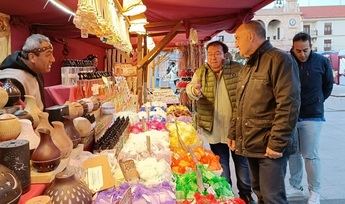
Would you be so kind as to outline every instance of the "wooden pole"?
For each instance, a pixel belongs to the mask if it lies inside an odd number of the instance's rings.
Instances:
[[[174,38],[177,34],[178,29],[182,26],[182,21],[181,21],[177,23],[169,33],[169,34],[164,37],[159,43],[159,44],[155,46],[155,48],[150,51],[147,55],[145,55],[143,59],[138,61],[138,68],[142,68],[145,64],[149,64],[154,58],[154,57],[158,55],[161,50]]]

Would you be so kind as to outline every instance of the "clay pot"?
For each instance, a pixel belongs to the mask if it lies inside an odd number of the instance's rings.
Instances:
[[[86,98],[81,100],[82,101],[86,104],[87,109],[87,113],[89,113],[93,111],[94,105],[93,101],[89,98]]]
[[[30,157],[29,142],[26,140],[12,140],[8,141],[0,142],[0,164],[4,165],[5,166],[14,172],[18,177],[21,183],[22,194],[23,193],[25,193],[30,190],[31,179],[30,170]],[[0,202],[1,204],[1,199]]]
[[[15,173],[4,166],[0,164],[0,193],[1,203],[12,204],[18,203],[20,197],[22,193],[21,185],[19,180]]]
[[[64,116],[68,116],[68,106],[66,105],[54,105],[56,106],[52,106],[45,109],[48,113],[49,115],[49,120],[50,122],[54,121],[58,121],[63,122],[64,120]]]
[[[53,128],[49,122],[49,114],[45,112],[40,112],[38,115],[39,119],[39,123],[38,126],[37,126],[35,131],[37,135],[39,135],[38,130],[41,129],[49,129],[51,133],[53,130]]]
[[[31,123],[33,122],[33,118],[30,113],[24,110],[17,110],[17,111],[13,113],[18,119],[27,119],[31,121]]]
[[[88,113],[88,104],[83,100],[79,100],[78,102],[83,108],[83,114],[81,115],[84,115]]]
[[[94,96],[90,97],[90,98],[93,103],[93,111],[97,110],[101,105],[99,98],[95,96]]]
[[[8,100],[5,106],[12,106],[19,101],[21,97],[21,93],[17,86],[15,85],[14,84],[11,79],[5,79],[7,80],[3,83],[3,87],[1,88],[5,89],[8,94]]]
[[[32,162],[32,166],[39,172],[46,172],[53,171],[58,166],[60,162],[61,154],[60,150],[57,148],[52,139],[50,134],[50,130],[46,128],[41,128],[38,130],[40,137],[40,142],[38,146],[33,153],[31,158]]]
[[[4,88],[0,87],[0,109],[1,109],[7,104],[9,97],[7,92]]]
[[[61,158],[67,158],[70,154],[73,148],[73,143],[71,139],[66,133],[63,122],[58,121],[54,121],[52,122],[54,129],[52,133],[52,137],[54,144],[58,147],[61,152]]]
[[[78,117],[73,120],[73,123],[76,129],[79,133],[81,137],[85,137],[90,134],[90,133],[92,130],[92,126],[91,122],[87,119],[83,117]]]
[[[39,144],[40,140],[40,137],[37,135],[33,129],[31,121],[26,119],[20,119],[19,121],[21,125],[21,132],[17,139],[22,139],[27,140],[29,141],[29,145],[31,151],[32,150],[36,149]]]
[[[106,102],[102,104],[101,107],[102,113],[105,115],[110,115],[115,113],[115,109],[114,105],[110,102]]]
[[[76,178],[73,172],[69,170],[58,173],[55,178],[55,179],[52,184],[48,187],[44,193],[46,195],[50,196],[54,204],[55,203],[67,204],[70,203],[78,203],[91,204],[92,202],[92,193],[88,187],[82,182]]]
[[[4,114],[0,115],[0,141],[4,141],[8,140],[15,139],[17,138],[21,131],[21,126],[19,121],[14,115],[10,114]]]
[[[64,123],[63,121],[65,128],[65,130],[67,134],[70,138],[71,139],[73,144],[73,148],[76,148],[81,141],[81,137],[79,133],[76,129],[72,121],[67,119],[65,119]]]
[[[69,114],[68,117],[69,119],[73,119],[77,117],[82,116],[84,112],[84,108],[83,107],[80,103],[76,102],[68,102],[65,104],[69,106],[68,107],[69,111],[68,109]]]
[[[26,201],[25,204],[52,204],[52,201],[50,197],[45,195],[40,196],[34,197]]]
[[[28,95],[24,95],[25,99],[25,102],[26,106],[24,110],[27,110],[25,111],[29,112],[33,119],[33,126],[35,129],[38,125],[40,121],[39,114],[40,113],[42,112],[39,108],[36,103],[36,98],[34,96]]]

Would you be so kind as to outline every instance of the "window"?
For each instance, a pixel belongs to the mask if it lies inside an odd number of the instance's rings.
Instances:
[[[324,26],[324,35],[332,35],[332,23],[325,23]]]
[[[332,48],[331,45],[332,44],[331,39],[325,39],[324,42],[324,51],[331,51]]]
[[[303,27],[303,31],[308,34],[310,35],[310,25],[304,25]]]
[[[218,40],[222,42],[224,42],[224,36],[222,35],[220,36],[218,36]]]
[[[277,31],[277,39],[280,40],[280,28],[278,26]]]

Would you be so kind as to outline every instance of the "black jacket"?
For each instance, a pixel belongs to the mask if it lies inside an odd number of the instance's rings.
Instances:
[[[41,95],[41,98],[44,105],[44,85],[43,76],[40,74],[35,72],[28,67],[23,61],[19,51],[18,51],[6,57],[0,66],[0,70],[3,70],[9,68],[23,70],[32,75],[36,78],[38,82]],[[21,92],[22,100],[24,100],[25,90],[23,84],[15,79],[12,79],[12,82],[18,87]],[[0,81],[5,81],[5,79],[1,79]]]
[[[265,41],[250,58],[244,68],[242,68],[239,74],[239,81],[237,87],[237,108],[236,119],[232,121],[230,139],[235,139],[236,143],[236,153],[248,157],[265,158],[266,148],[268,147],[273,150],[279,152],[286,152],[287,148],[293,143],[292,132],[297,122],[300,104],[300,85],[297,64],[288,53],[273,47],[268,41]]]
[[[306,62],[299,62],[296,56],[291,52],[297,62],[299,67],[299,71],[301,86],[301,102],[300,113],[299,118],[303,119],[308,118],[324,118],[324,102],[330,95],[332,91],[333,85],[333,77],[332,68],[329,60],[325,57],[321,55],[311,51],[309,58]]]

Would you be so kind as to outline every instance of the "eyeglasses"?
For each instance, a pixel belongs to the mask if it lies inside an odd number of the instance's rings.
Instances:
[[[207,56],[210,57],[219,57],[224,53],[218,52],[214,53],[207,53]]]

